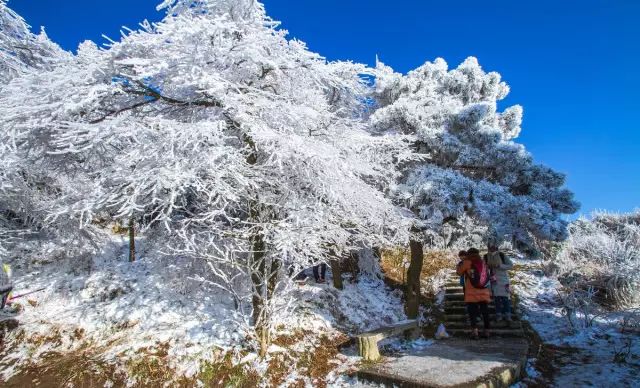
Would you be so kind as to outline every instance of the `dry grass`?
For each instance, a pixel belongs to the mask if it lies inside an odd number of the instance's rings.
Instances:
[[[262,379],[260,375],[254,370],[248,368],[244,365],[235,364],[231,353],[227,353],[214,362],[205,362],[201,364],[200,372],[195,380],[199,380],[203,383],[205,387],[225,388],[229,387],[246,388],[253,388],[259,386]]]
[[[434,295],[442,282],[447,271],[454,269],[458,261],[455,253],[448,251],[425,251],[423,265],[421,273],[421,281],[423,292],[429,295]],[[386,278],[393,283],[400,285],[404,285],[406,277],[406,273],[410,260],[410,253],[408,248],[392,248],[382,250],[381,266]]]
[[[336,357],[341,346],[348,341],[348,337],[340,333],[331,337],[325,334],[319,335],[309,331],[296,331],[295,333],[280,336],[274,339],[273,344],[286,348],[287,352],[274,354],[269,362],[268,379],[269,386],[281,386],[287,377],[294,372],[309,379],[314,387],[323,388],[327,386],[326,377],[341,364]],[[293,383],[293,387],[306,385],[303,380],[299,379]]]
[[[132,354],[120,354],[115,361],[104,357],[118,340],[99,346],[85,339],[85,334],[82,329],[68,330],[52,330],[45,335],[28,335],[16,325],[8,328],[1,326],[0,347],[0,364],[6,367],[1,361],[5,355],[17,350],[21,346],[25,346],[33,352],[45,348],[61,348],[67,338],[77,344],[72,351],[45,351],[25,365],[21,365],[18,373],[5,382],[0,379],[0,385],[4,387],[27,387],[31,386],[60,387],[70,386],[87,388],[102,387],[111,382],[116,387],[130,386],[135,387],[193,387],[198,385],[198,379],[208,387],[257,387],[262,379],[255,371],[234,363],[234,359],[231,354],[220,354],[216,362],[202,362],[199,374],[191,379],[181,376],[170,366],[169,347],[168,343],[161,343],[139,349]],[[13,331],[11,340],[7,342],[7,331]]]

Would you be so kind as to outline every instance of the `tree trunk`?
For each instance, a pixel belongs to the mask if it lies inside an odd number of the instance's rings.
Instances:
[[[267,350],[271,342],[271,336],[269,324],[270,319],[267,307],[267,303],[273,296],[277,283],[279,270],[281,266],[281,261],[275,259],[267,266],[265,255],[265,243],[261,233],[257,233],[254,237],[252,247],[253,262],[255,266],[251,275],[254,291],[252,299],[254,325],[259,344],[259,354],[263,359],[267,354]]]
[[[352,264],[351,266],[352,274],[352,278],[355,283],[357,281],[360,270],[359,265],[359,255],[358,251],[355,251],[355,250],[350,252],[350,260]]]
[[[342,290],[343,288],[342,274],[341,263],[340,257],[335,253],[335,249],[329,248],[329,254],[330,258],[329,263],[332,273],[333,284],[336,289]]]
[[[422,242],[412,239],[410,241],[411,261],[407,272],[407,276],[405,296],[405,310],[406,314],[409,319],[415,319],[418,317],[420,298],[420,277],[423,264],[423,246]]]
[[[335,258],[330,260],[330,265],[332,273],[333,283],[334,287],[337,289],[341,290],[345,287],[343,287],[342,273],[339,259]]]
[[[134,222],[134,218],[130,216],[129,223],[128,231],[129,233],[129,261],[134,263],[135,259],[135,235]]]
[[[274,259],[271,261],[270,270],[268,275],[267,290],[267,298],[270,299],[273,297],[277,283],[278,277],[278,273],[281,267],[282,263],[279,259]]]

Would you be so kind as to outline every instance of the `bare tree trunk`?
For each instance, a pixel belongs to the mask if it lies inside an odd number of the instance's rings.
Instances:
[[[332,273],[333,280],[333,284],[335,288],[341,290],[344,288],[343,283],[342,277],[342,273],[339,258],[335,258],[330,260],[330,265]]]
[[[264,358],[267,354],[267,350],[271,342],[270,324],[270,320],[268,308],[268,302],[274,295],[277,284],[277,279],[279,270],[282,264],[280,260],[273,259],[268,267],[266,261],[266,246],[261,229],[252,237],[252,249],[253,261],[251,279],[253,284],[254,292],[252,299],[254,327],[259,341],[259,357]],[[258,162],[258,153],[256,145],[253,139],[246,133],[241,133],[241,139],[248,146],[251,151],[246,158],[246,162],[250,165],[256,165]],[[249,218],[255,222],[259,222],[260,218],[260,213],[259,206],[260,202],[257,193],[249,205]],[[227,121],[234,128],[241,130],[241,126],[227,114],[225,113]]]
[[[267,297],[269,300],[273,297],[277,283],[279,270],[280,270],[282,263],[279,259],[273,259],[271,262],[270,268],[268,276],[267,291]]]
[[[406,314],[409,319],[415,319],[418,317],[420,297],[420,276],[423,264],[423,246],[422,242],[412,239],[410,241],[411,261],[407,272],[407,276],[405,296],[405,310]]]
[[[271,342],[271,334],[269,325],[270,319],[268,308],[269,301],[273,298],[277,284],[279,271],[282,265],[281,260],[273,259],[269,264],[265,258],[266,252],[266,246],[261,232],[254,235],[252,247],[253,263],[258,266],[253,269],[251,277],[253,285],[254,291],[252,299],[254,327],[259,341],[259,353],[260,357],[265,357],[269,346]]]
[[[129,233],[129,261],[134,263],[135,259],[135,235],[134,222],[134,218],[130,216],[129,223],[128,231]]]
[[[357,281],[360,270],[359,265],[359,255],[358,251],[354,251],[356,250],[350,252],[350,259],[353,264],[351,267],[352,273],[352,278],[354,282]]]
[[[332,272],[333,284],[335,288],[341,290],[343,289],[342,272],[341,268],[340,257],[336,254],[334,249],[332,247],[329,251],[330,261],[329,259],[329,264]]]
[[[258,266],[252,268],[251,278],[253,285],[253,294],[252,299],[254,327],[259,341],[259,353],[260,357],[266,356],[267,349],[269,345],[269,334],[265,307],[266,303],[267,291],[265,283],[267,280],[265,273],[266,266],[265,259],[265,243],[262,235],[259,231],[253,238],[252,245],[253,264]]]

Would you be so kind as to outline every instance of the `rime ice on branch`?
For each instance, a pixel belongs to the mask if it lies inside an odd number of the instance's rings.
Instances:
[[[48,72],[26,74],[11,81],[0,99],[2,143],[10,146],[5,154],[16,160],[22,173],[11,177],[26,190],[35,191],[35,184],[51,188],[36,207],[45,210],[38,216],[42,224],[89,229],[94,220],[107,218],[125,223],[133,217],[143,233],[161,235],[165,252],[205,259],[212,270],[205,280],[225,289],[256,328],[262,351],[268,346],[270,328],[279,315],[288,314],[293,301],[286,296],[291,287],[290,277],[318,261],[330,261],[351,249],[403,240],[404,218],[380,190],[391,183],[386,166],[376,162],[377,140],[369,135],[364,118],[368,90],[360,75],[368,71],[361,65],[344,62],[329,62],[308,50],[302,42],[286,39],[286,32],[265,15],[262,5],[251,1],[201,1],[193,2],[165,2],[169,12],[163,21],[154,25],[148,23],[101,50],[89,41],[82,44],[73,60]]]
[[[158,251],[207,261],[211,272],[199,278],[226,291],[255,333],[254,340],[265,352],[272,326],[296,306],[290,295],[293,275],[313,264],[338,260],[351,250],[388,244],[408,244],[411,226],[438,232],[447,223],[471,223],[473,227],[489,227],[497,239],[512,236],[524,243],[532,238],[563,239],[567,227],[561,216],[577,209],[562,175],[535,163],[522,146],[512,141],[519,134],[522,111],[518,106],[497,113],[496,103],[509,91],[497,73],[484,73],[473,58],[450,72],[442,59],[429,63],[403,76],[380,64],[374,69],[349,62],[329,62],[292,38],[266,15],[263,5],[253,0],[164,1],[159,7],[168,13],[160,23],[143,22],[138,30],[125,32],[122,39],[99,49],[92,41],[81,44],[75,57],[60,51],[45,35],[31,36],[25,23],[0,1],[0,118],[0,216],[8,228],[34,228],[53,239],[68,236],[94,241],[97,221],[135,222],[137,232],[154,238]],[[376,75],[375,87],[369,86],[362,75]],[[28,51],[14,48],[28,44]]]
[[[451,71],[443,59],[427,63],[403,76],[381,63],[377,64],[375,94],[380,107],[371,117],[371,124],[378,132],[411,144],[414,157],[404,157],[405,162],[398,164],[404,175],[393,193],[397,200],[415,211],[422,218],[427,229],[438,230],[449,224],[458,224],[461,229],[469,226],[460,224],[460,220],[470,217],[466,222],[486,227],[491,238],[499,240],[512,239],[522,247],[529,246],[534,238],[560,241],[566,237],[567,223],[561,215],[576,212],[578,207],[571,192],[564,188],[565,176],[535,162],[524,146],[513,141],[521,131],[522,108],[516,105],[499,112],[496,103],[505,98],[510,90],[497,72],[485,73],[475,58],[471,57]]]

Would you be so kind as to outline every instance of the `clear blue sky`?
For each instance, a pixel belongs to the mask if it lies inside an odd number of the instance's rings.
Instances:
[[[513,90],[504,105],[523,104],[525,112],[523,130],[520,139],[539,161],[567,174],[569,187],[583,205],[581,214],[596,209],[627,211],[640,207],[640,96],[640,0],[580,0],[482,1],[468,0],[450,1],[410,0],[383,1],[371,0],[334,0],[314,1],[264,0],[269,15],[282,22],[291,35],[308,43],[309,48],[331,59],[347,59],[372,64],[377,53],[384,63],[403,73],[437,57],[443,57],[452,68],[468,56],[476,56],[486,70],[500,72]],[[163,16],[154,9],[159,0],[112,0],[108,1],[66,0],[10,0],[9,5],[21,14],[36,30],[44,24],[50,37],[65,49],[74,50],[79,42],[88,39],[103,43],[101,33],[117,39],[121,25],[134,28],[141,19],[158,20]]]

